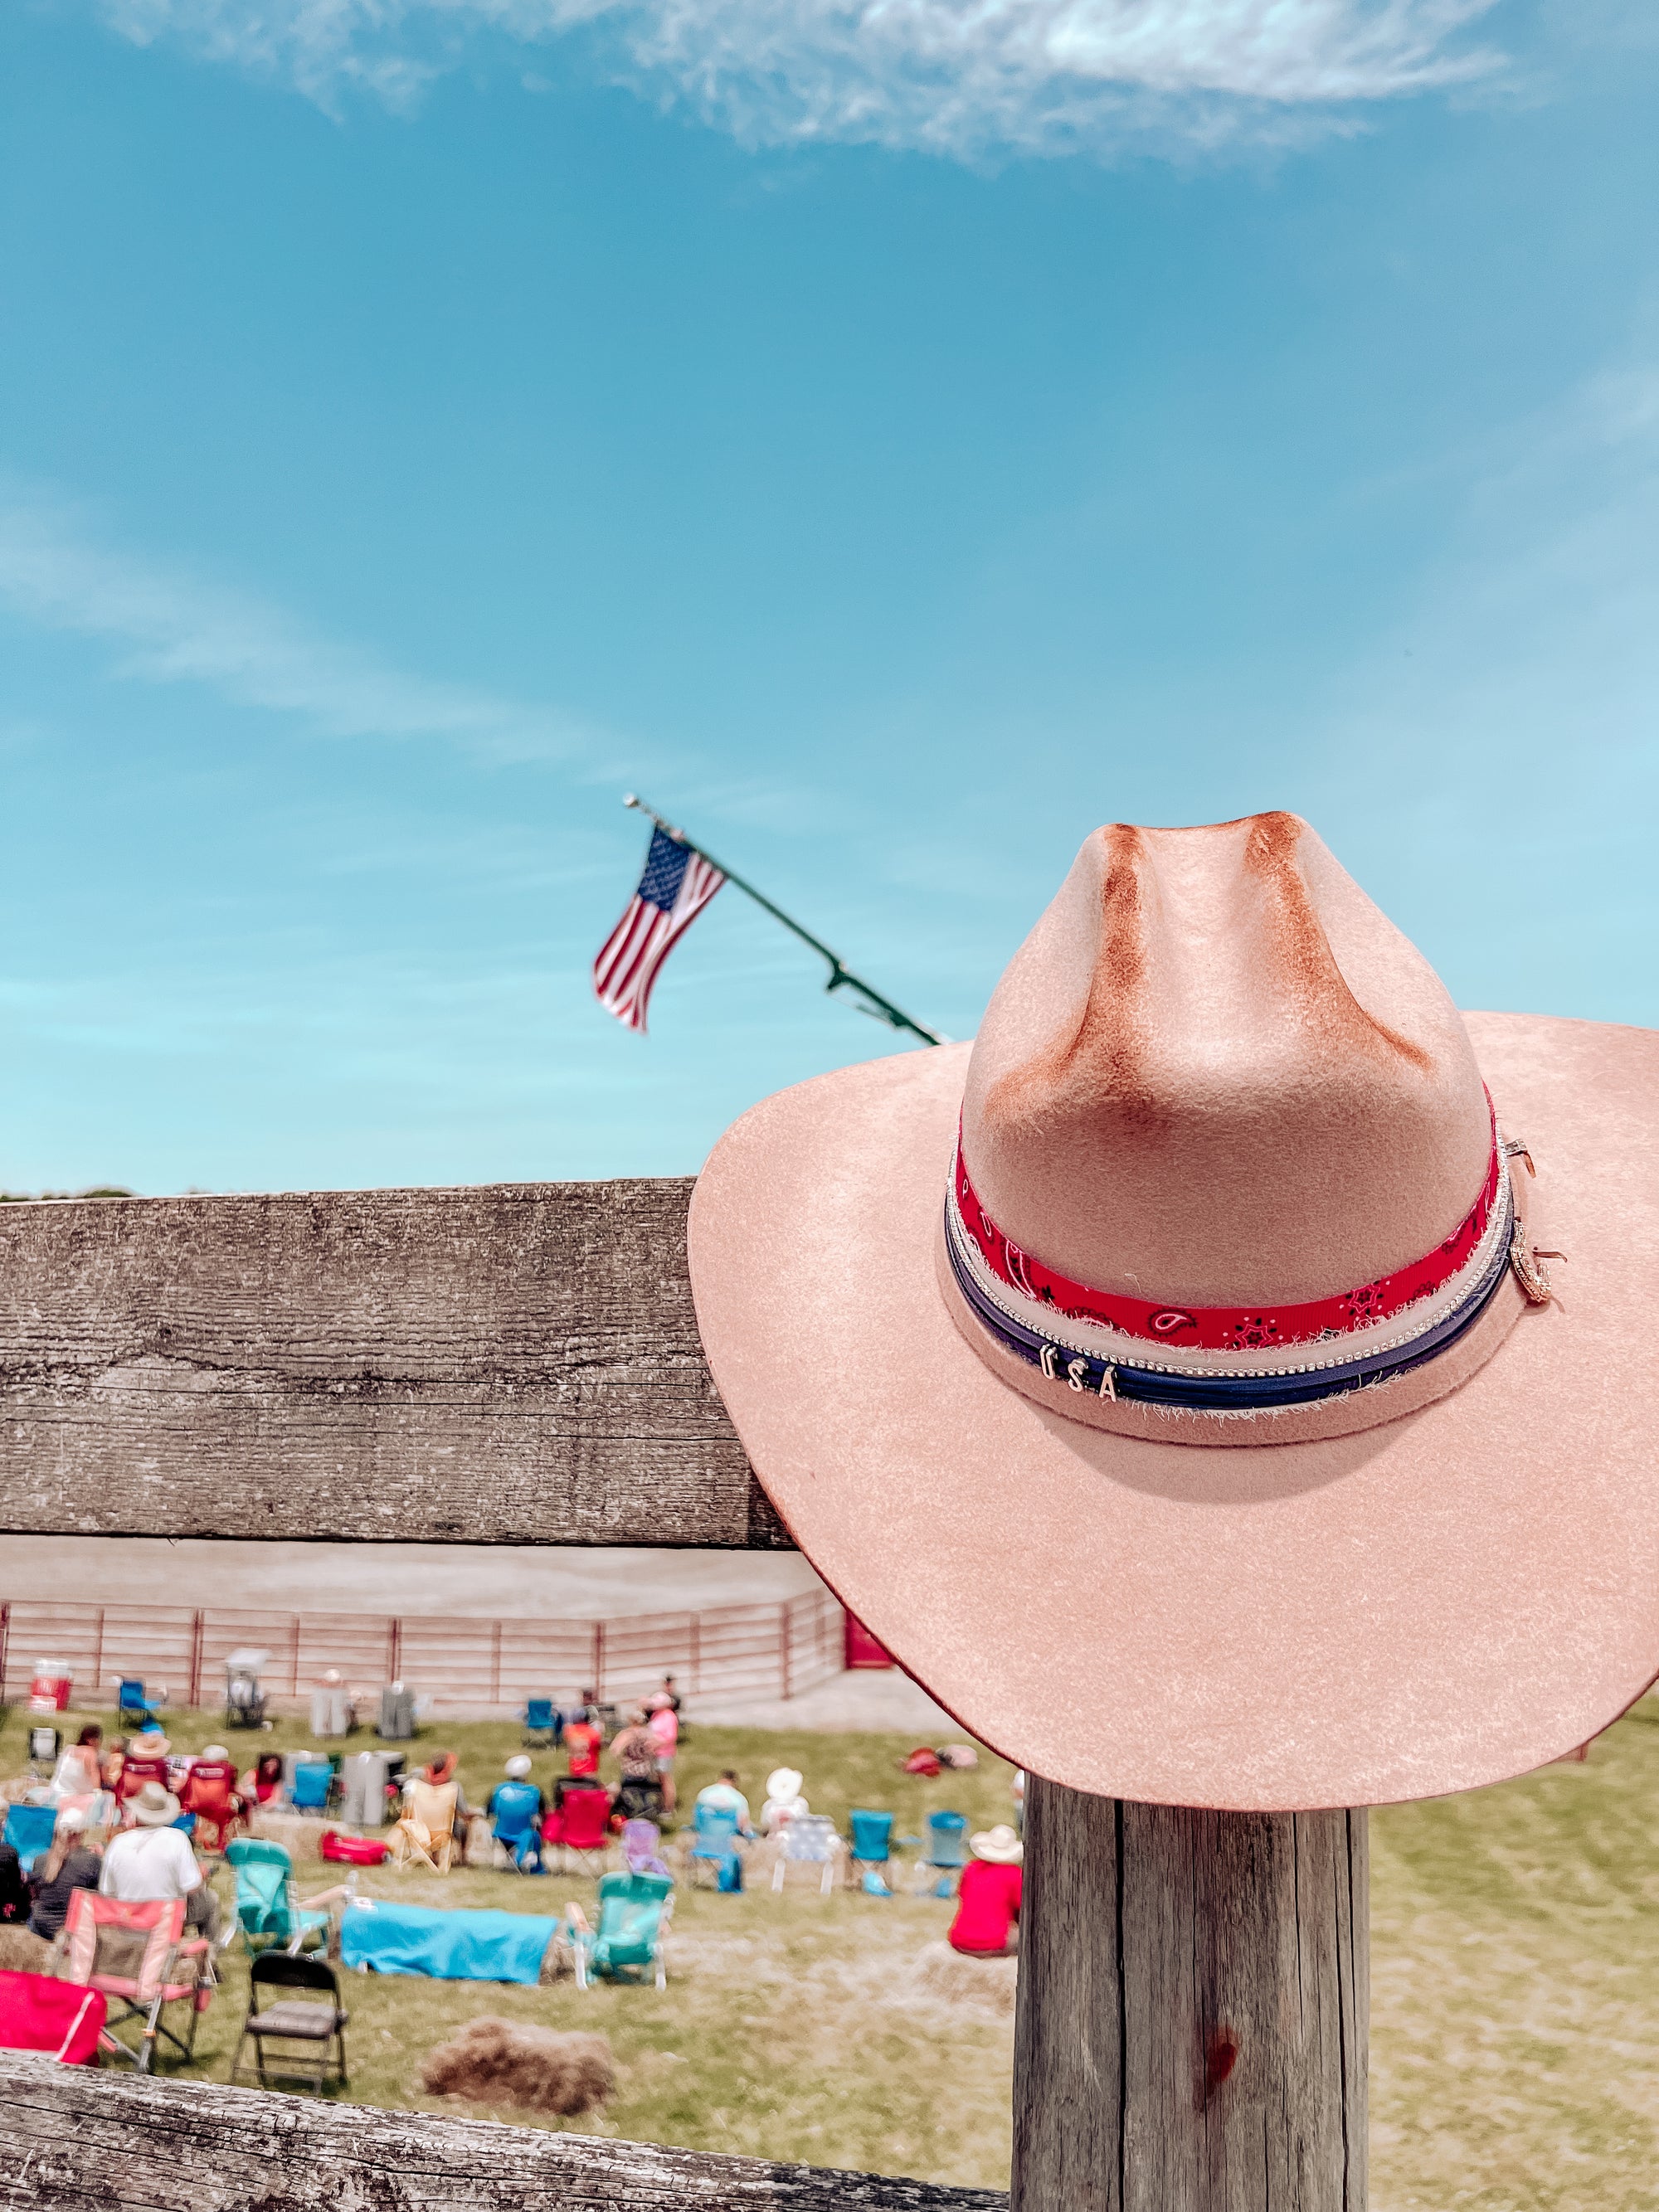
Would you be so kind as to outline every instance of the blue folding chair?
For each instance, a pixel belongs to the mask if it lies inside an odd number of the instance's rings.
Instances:
[[[890,1889],[886,1875],[891,1856],[891,1837],[894,1818],[892,1813],[854,1809],[849,1813],[849,1856],[853,1868],[862,1874],[862,1887],[870,1894],[890,1895]]]
[[[118,1721],[137,1730],[152,1723],[155,1717],[149,1708],[143,1681],[137,1678],[120,1678],[118,1692]]]
[[[967,1863],[968,1856],[966,1839],[968,1824],[964,1816],[956,1811],[937,1810],[927,1814],[927,1846],[919,1870],[918,1892],[931,1890],[937,1897],[948,1898],[954,1894],[954,1878]]]
[[[521,1873],[532,1872],[544,1874],[539,1825],[540,1792],[531,1782],[509,1779],[497,1785],[490,1800],[494,1839],[507,1850],[513,1870]]]
[[[331,1761],[325,1759],[300,1762],[295,1765],[290,1801],[295,1810],[322,1812],[327,1808],[335,1778],[335,1772]]]
[[[741,1887],[741,1860],[738,1848],[738,1813],[734,1809],[699,1803],[696,1806],[694,1832],[690,1852],[691,1887],[698,1887],[699,1869],[711,1872],[716,1887],[729,1889]],[[732,1865],[737,1868],[737,1880],[732,1879]]]
[[[9,1807],[4,1821],[3,1841],[16,1850],[21,1872],[27,1875],[32,1871],[36,1861],[51,1845],[56,1827],[57,1811],[55,1807],[15,1804]]]
[[[524,1716],[524,1741],[526,1747],[555,1748],[562,1734],[562,1717],[551,1698],[529,1698]]]

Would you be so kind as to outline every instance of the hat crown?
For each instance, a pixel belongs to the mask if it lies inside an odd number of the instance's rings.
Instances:
[[[963,1158],[981,1202],[1001,1231],[1050,1267],[1103,1290],[1203,1304],[1316,1298],[1401,1268],[1453,1234],[1480,1189],[1492,1152],[1490,1111],[1462,1020],[1434,971],[1297,816],[1273,812],[1197,830],[1103,827],[1086,840],[1060,891],[1010,963],[989,1005],[970,1059],[963,1107]]]

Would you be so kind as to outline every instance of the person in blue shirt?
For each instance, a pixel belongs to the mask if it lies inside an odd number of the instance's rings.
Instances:
[[[495,1789],[489,1802],[488,1810],[498,1833],[503,1817],[509,1818],[517,1825],[522,1822],[527,1833],[519,1855],[522,1865],[533,1859],[538,1872],[542,1870],[540,1844],[542,1823],[548,1809],[544,1793],[531,1781],[532,1762],[528,1755],[520,1753],[509,1757],[505,1765],[506,1779]]]

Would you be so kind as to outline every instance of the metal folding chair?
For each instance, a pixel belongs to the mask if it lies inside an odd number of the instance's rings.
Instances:
[[[255,1958],[252,1966],[248,2009],[229,2075],[231,2083],[239,2081],[247,2041],[253,2041],[258,2081],[264,2088],[272,2079],[304,2079],[318,2094],[325,2089],[331,2055],[338,2087],[348,2086],[343,2029],[349,2017],[341,2004],[338,1982],[333,1968],[324,1960],[273,1952]],[[313,2054],[308,2071],[302,2071],[296,2054],[284,2063],[274,2056],[268,2068],[266,2042],[307,2045]],[[285,1996],[262,2006],[262,1995],[271,1989],[315,1993],[310,1997]]]

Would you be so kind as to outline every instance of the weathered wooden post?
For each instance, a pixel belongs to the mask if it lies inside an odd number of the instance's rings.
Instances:
[[[1365,1814],[1240,1814],[1127,1804],[1056,1788],[1031,1778],[1026,1800],[1026,1881],[1015,2064],[1012,2212],[1364,2212],[1366,2198],[1367,1873]]]

